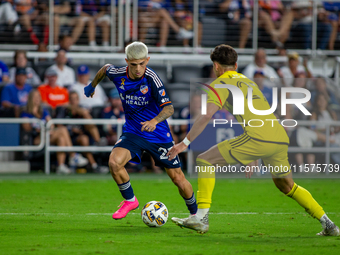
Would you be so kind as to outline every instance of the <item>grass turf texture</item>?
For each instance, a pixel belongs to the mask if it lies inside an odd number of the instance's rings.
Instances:
[[[116,221],[110,218],[122,199],[116,185],[109,175],[103,176],[86,175],[82,176],[61,176],[30,175],[26,176],[0,176],[0,254],[206,254],[340,254],[340,237],[319,237],[314,234],[322,230],[319,222],[307,215],[297,203],[281,194],[269,179],[217,179],[215,188],[210,218],[210,231],[203,236],[187,229],[182,229],[171,222],[170,217],[187,217],[187,210],[183,200],[179,195],[176,188],[167,176],[143,175],[131,175],[131,183],[140,203],[140,209],[127,215],[123,220]],[[340,179],[298,179],[297,183],[309,190],[329,214],[330,218],[340,226],[339,186]],[[140,211],[143,205],[150,200],[160,200],[167,206],[170,214],[168,222],[162,228],[148,228],[141,220]],[[190,179],[195,191],[197,190],[197,179]],[[247,212],[253,214],[241,214]]]

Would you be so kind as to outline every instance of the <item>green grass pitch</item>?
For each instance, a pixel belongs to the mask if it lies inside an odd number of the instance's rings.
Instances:
[[[179,195],[177,189],[166,175],[153,175],[149,174],[131,175],[131,182],[141,207],[150,200],[161,200],[169,209],[169,220],[162,228],[148,228],[141,220],[140,209],[127,215],[123,220],[116,221],[110,218],[122,199],[116,185],[109,175],[97,176],[88,174],[71,176],[39,175],[0,176],[0,254],[151,254],[286,254],[340,254],[340,237],[319,237],[314,235],[321,230],[321,225],[304,212],[296,202],[280,193],[270,179],[217,179],[210,216],[210,231],[203,235],[187,229],[182,229],[173,224],[170,219],[174,216],[187,217],[187,210],[183,200]],[[335,223],[340,224],[340,179],[296,179],[297,183],[309,190]],[[197,179],[190,179],[195,191],[197,190]]]

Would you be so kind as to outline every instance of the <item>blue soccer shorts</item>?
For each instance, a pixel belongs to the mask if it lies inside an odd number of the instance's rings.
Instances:
[[[155,164],[160,167],[169,168],[180,168],[181,166],[180,161],[177,155],[173,160],[169,161],[166,155],[173,146],[175,142],[163,143],[152,143],[143,138],[131,133],[123,133],[120,138],[114,146],[114,148],[120,147],[129,150],[131,154],[131,158],[130,162],[138,164],[141,163],[141,158],[144,151],[148,152],[152,156],[155,161]]]

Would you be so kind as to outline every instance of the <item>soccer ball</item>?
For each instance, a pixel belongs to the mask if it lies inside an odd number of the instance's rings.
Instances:
[[[151,201],[147,203],[146,203],[143,208],[141,212],[141,216],[143,221],[147,226],[152,227],[160,227],[164,225],[167,221],[168,217],[168,210],[166,206],[162,202],[158,201]]]

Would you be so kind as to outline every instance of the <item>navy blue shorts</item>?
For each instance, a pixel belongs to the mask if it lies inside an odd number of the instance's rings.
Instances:
[[[175,142],[163,143],[152,143],[143,138],[131,133],[123,133],[120,138],[114,146],[114,148],[120,147],[129,150],[131,154],[131,158],[130,162],[138,164],[141,163],[141,156],[144,151],[148,152],[152,156],[155,161],[155,165],[166,168],[181,168],[179,157],[177,156],[171,161],[168,160],[168,156],[165,156],[168,152],[173,146]]]

